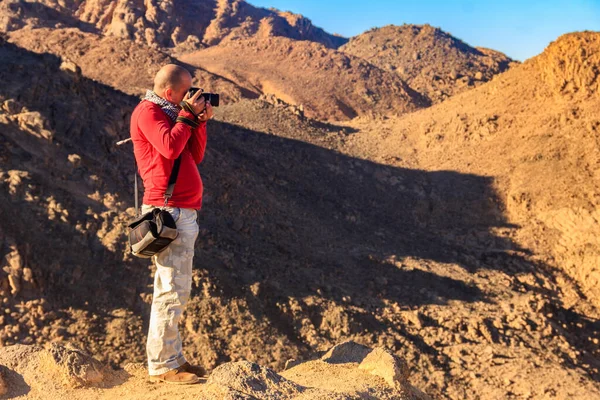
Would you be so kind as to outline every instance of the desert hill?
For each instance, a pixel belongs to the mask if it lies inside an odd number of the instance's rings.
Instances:
[[[390,25],[380,28],[375,28],[351,38],[348,43],[338,49],[343,52],[359,57],[387,71],[395,72],[415,90],[427,96],[432,103],[436,103],[489,81],[494,76],[507,70],[513,61],[502,53],[488,49],[472,47],[438,28],[427,25],[405,25],[399,26]]]
[[[504,204],[504,193],[491,172],[453,170],[445,163],[450,154],[436,153],[440,163],[414,152],[406,140],[409,165],[392,165],[397,140],[410,132],[397,132],[372,120],[363,126],[324,123],[304,117],[297,107],[274,99],[243,100],[219,109],[217,120],[209,122],[210,137],[206,160],[200,167],[206,188],[194,274],[193,292],[182,329],[187,356],[212,370],[229,361],[247,360],[282,371],[287,359],[311,360],[342,340],[352,339],[372,347],[383,346],[404,359],[413,371],[412,384],[433,396],[460,399],[549,396],[589,399],[599,396],[595,313],[566,273],[549,267],[546,258],[523,250],[522,238]],[[123,235],[127,212],[132,215],[131,156],[129,149],[115,149],[114,142],[127,136],[127,118],[137,99],[72,71],[68,62],[50,54],[37,54],[4,41],[0,47],[0,183],[0,258],[0,288],[4,300],[0,341],[10,352],[14,344],[42,344],[71,341],[113,367],[144,360],[144,340],[151,296],[152,266],[127,254]],[[409,141],[427,140],[417,129]],[[397,121],[404,121],[427,112],[419,111]],[[379,155],[377,144],[390,146]],[[307,378],[297,384],[314,387]]]
[[[48,0],[40,0],[29,2],[22,0],[5,0],[0,6],[0,31],[9,31],[26,27],[48,27],[52,28],[75,27],[84,30],[130,40],[153,47],[186,51],[217,44],[226,39],[234,39],[254,37],[284,36],[299,40],[308,40],[320,43],[331,48],[337,48],[348,40],[326,33],[321,29],[312,25],[311,21],[301,15],[270,9],[257,8],[241,0],[161,1],[159,5],[151,2],[140,2],[97,0],[83,2],[71,0],[60,2]]]
[[[226,78],[252,91],[275,96],[290,104],[302,105],[307,116],[324,120],[344,120],[353,118],[359,115],[376,115],[401,114],[429,105],[428,101],[405,84],[396,74],[382,70],[359,58],[329,49],[322,45],[306,41],[294,41],[280,36],[259,40],[245,40],[233,41],[181,56],[180,60]]]
[[[600,150],[597,139],[600,122],[597,111],[600,104],[598,89],[600,34],[596,32],[582,32],[565,35],[554,42],[540,55],[498,77],[491,82],[430,109],[417,112],[379,127],[364,136],[356,135],[347,144],[349,154],[360,154],[368,158],[376,157],[391,165],[402,166],[408,163],[427,169],[449,169],[465,173],[484,174],[493,178],[506,214],[510,222],[517,225],[515,240],[521,246],[535,253],[551,267],[566,272],[588,302],[581,302],[581,293],[565,291],[561,294],[566,307],[584,310],[592,318],[597,318],[600,304],[600,272],[596,261],[600,250],[596,239],[598,232],[597,214],[600,185],[597,164],[600,159]],[[598,346],[592,345],[589,351],[597,357]]]

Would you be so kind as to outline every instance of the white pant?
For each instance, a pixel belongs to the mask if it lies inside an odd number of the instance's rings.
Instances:
[[[179,236],[164,250],[153,257],[156,268],[153,298],[146,349],[147,351],[149,375],[159,375],[177,368],[187,362],[182,352],[182,343],[179,332],[178,324],[191,292],[194,247],[199,229],[197,222],[197,211],[193,209],[185,209],[167,207],[165,208],[175,219]],[[143,204],[141,213],[146,213],[155,206]]]

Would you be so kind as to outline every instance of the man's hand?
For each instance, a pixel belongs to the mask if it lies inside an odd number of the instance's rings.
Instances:
[[[210,102],[206,102],[205,105],[205,109],[199,116],[198,114],[198,119],[199,121],[204,122],[210,119],[212,119],[213,115],[213,108]]]
[[[200,114],[204,112],[206,108],[206,103],[205,99],[200,95],[203,93],[199,90],[194,93],[194,95],[189,97],[189,91],[185,96],[183,101],[187,102],[196,116],[201,117]]]

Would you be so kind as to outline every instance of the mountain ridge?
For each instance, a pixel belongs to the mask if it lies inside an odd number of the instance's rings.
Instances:
[[[242,0],[204,0],[191,3],[177,0],[166,0],[157,5],[151,2],[135,5],[125,0],[91,0],[83,2],[72,0],[57,3],[51,0],[41,0],[31,3],[20,0],[6,0],[1,7],[0,30],[9,31],[20,29],[28,25],[32,27],[76,27],[80,29],[131,40],[153,47],[169,49],[197,49],[217,44],[225,39],[245,38],[256,35],[264,37],[275,35],[287,36],[300,40],[311,40],[333,48],[342,44],[347,40],[327,33],[320,28],[314,26],[310,20],[300,15],[255,7]]]

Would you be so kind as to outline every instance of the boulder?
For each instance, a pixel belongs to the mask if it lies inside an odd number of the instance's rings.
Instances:
[[[207,384],[230,388],[234,390],[251,396],[257,399],[286,399],[295,397],[304,391],[304,387],[286,379],[276,373],[270,369],[248,361],[240,361],[221,365],[214,370],[207,381]]]
[[[40,354],[40,362],[47,371],[52,374],[67,387],[80,387],[97,386],[104,380],[105,374],[105,367],[98,361],[83,351],[68,343],[66,345],[54,344]]]
[[[374,348],[362,361],[358,367],[384,379],[391,387],[397,387],[406,382],[410,374],[407,364],[401,359],[386,349],[382,348]]]

